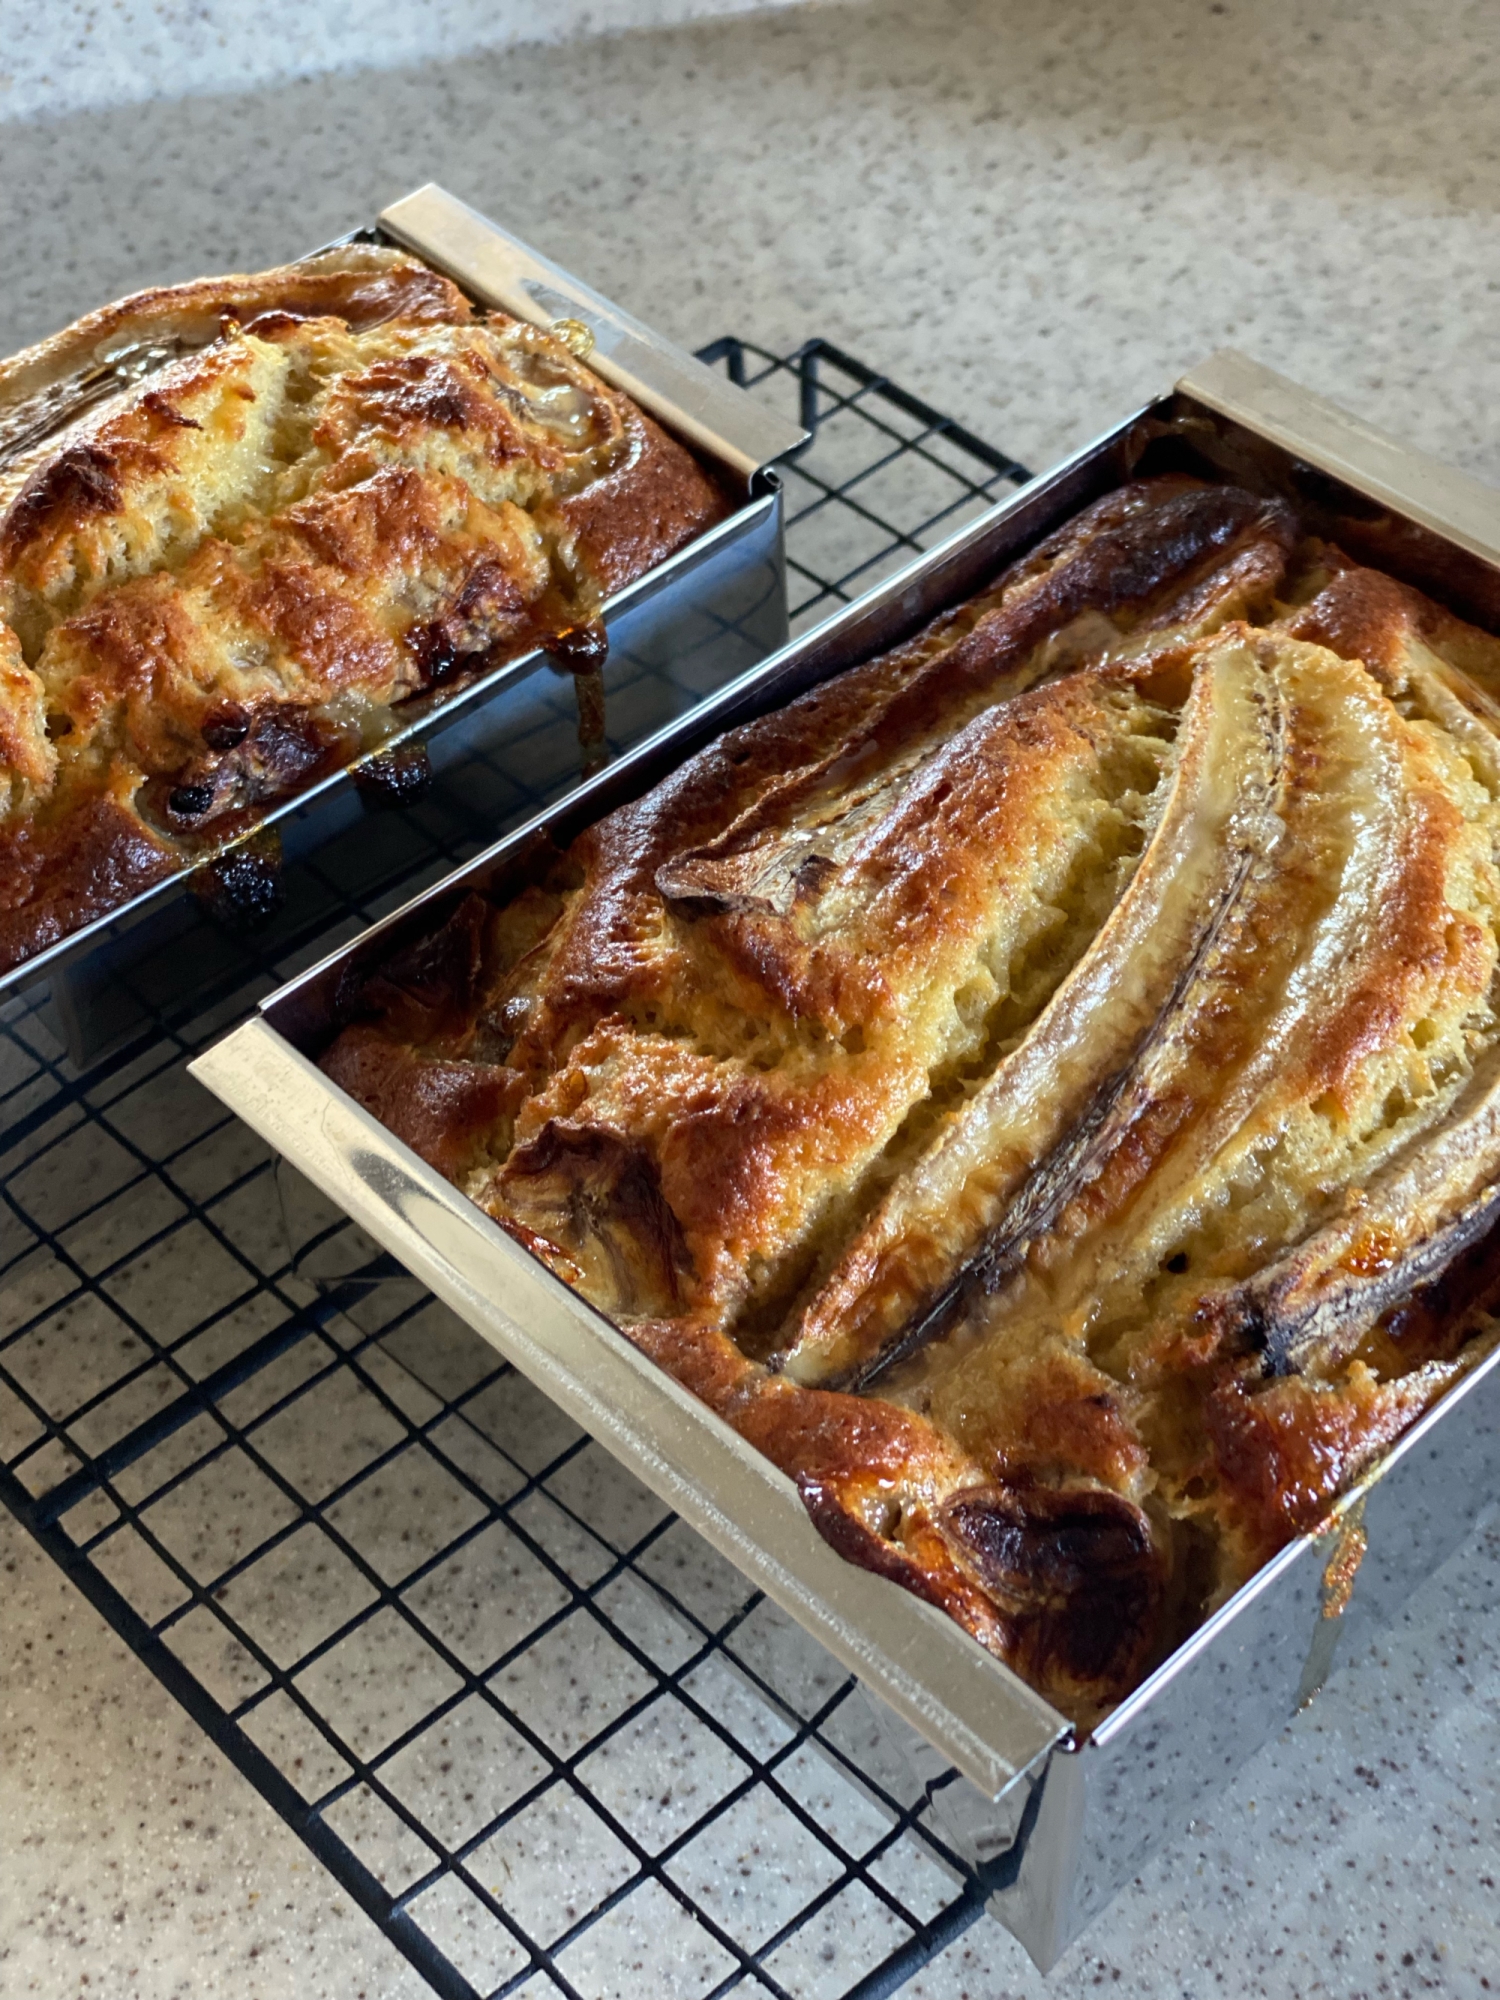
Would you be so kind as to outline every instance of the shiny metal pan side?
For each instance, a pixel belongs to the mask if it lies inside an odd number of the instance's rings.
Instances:
[[[1492,1355],[1413,1428],[1317,1533],[1292,1542],[1092,1733],[1083,1737],[961,1632],[936,1639],[941,1621],[887,1584],[827,1565],[788,1486],[689,1397],[634,1358],[624,1340],[340,1093],[308,1061],[335,1029],[340,983],[440,921],[469,890],[508,895],[525,882],[543,835],[564,843],[594,818],[646,789],[721,730],[763,712],[895,643],[974,590],[1079,507],[1136,472],[1179,467],[1246,479],[1294,500],[1317,529],[1352,522],[1400,544],[1403,574],[1471,615],[1500,585],[1499,544],[1485,541],[1483,489],[1454,485],[1455,539],[1444,539],[1442,470],[1311,398],[1298,430],[1272,377],[1270,418],[1215,407],[1214,363],[780,653],[263,1003],[263,1015],[193,1064],[196,1074],[486,1337],[495,1342],[832,1649],[920,1736],[912,1777],[989,1887],[992,1908],[1045,1968],[1126,1880],[1320,1687],[1332,1664],[1453,1548],[1500,1479],[1500,1357]],[[1330,1560],[1357,1530],[1369,1539],[1351,1592],[1329,1584]],[[912,1758],[911,1737],[892,1727],[891,1756]],[[1404,511],[1399,462],[1422,501]]]

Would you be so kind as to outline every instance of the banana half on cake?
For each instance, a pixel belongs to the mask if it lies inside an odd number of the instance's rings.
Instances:
[[[438,934],[364,983],[324,1061],[326,1071],[795,1479],[821,1532],[844,1554],[924,1595],[1078,1717],[1097,1716],[1341,1491],[1492,1343],[1490,1231],[1499,1204],[1500,644],[1389,577],[1306,538],[1282,503],[1175,475],[1129,485],[1086,510],[978,597],[901,646],[722,739],[646,796],[595,825],[504,909],[471,896]]]
[[[282,269],[137,294],[0,365],[0,971],[16,965],[250,828],[268,806],[383,742],[396,703],[440,684],[453,684],[598,617],[603,602],[725,512],[724,500],[691,455],[549,334],[499,314],[477,315],[456,287],[404,253],[355,244]]]

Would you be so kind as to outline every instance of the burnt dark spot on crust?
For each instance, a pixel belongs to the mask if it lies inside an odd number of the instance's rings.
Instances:
[[[442,685],[469,670],[496,647],[498,633],[511,623],[519,628],[528,607],[519,585],[497,556],[482,555],[470,567],[446,610],[439,617],[411,626],[402,643],[415,662],[424,686]]]
[[[575,674],[584,674],[601,668],[608,658],[609,646],[608,635],[602,620],[592,619],[546,634],[541,643],[549,656]]]
[[[169,813],[175,818],[190,820],[199,818],[208,811],[214,800],[215,787],[212,781],[205,779],[193,783],[175,786],[169,794],[167,804]]]
[[[1165,1584],[1165,1564],[1144,1514],[1122,1495],[1101,1487],[994,1486],[964,1491],[944,1506],[940,1518],[945,1536],[978,1573],[986,1589],[1035,1630],[1038,1660],[1049,1657],[1081,1682],[1123,1682],[1139,1669],[1152,1643]]]
[[[251,799],[283,796],[314,775],[344,760],[348,747],[343,734],[318,715],[288,702],[262,708],[237,750],[245,780],[241,790]]]
[[[236,704],[223,704],[209,711],[202,726],[201,734],[206,747],[217,752],[224,752],[235,748],[245,740],[250,728],[249,712]]]
[[[274,829],[261,829],[207,862],[194,878],[194,890],[201,904],[216,921],[236,932],[253,931],[265,925],[281,910],[286,898],[281,846]]]
[[[406,634],[403,643],[415,662],[423,687],[440,686],[451,680],[459,669],[462,657],[456,637],[444,619],[413,625]]]
[[[412,355],[375,363],[355,384],[362,414],[372,423],[394,434],[429,428],[464,430],[481,417],[483,407],[478,396],[450,364],[432,356]]]
[[[1041,1486],[1011,1487],[997,1485],[963,1492],[943,1510],[946,1529],[979,1566],[988,1585],[1002,1595],[1053,1599],[1070,1595],[1088,1584],[1097,1573],[1135,1567],[1154,1555],[1149,1526],[1139,1509],[1113,1492],[1095,1488],[1055,1489]]]
[[[108,514],[119,508],[123,496],[116,457],[109,450],[93,443],[79,443],[65,448],[30,477],[12,505],[0,536],[0,560],[11,560],[57,516]]]
[[[424,744],[408,743],[372,754],[353,766],[352,776],[362,802],[370,810],[380,811],[404,808],[419,801],[430,791],[433,779],[432,766]]]

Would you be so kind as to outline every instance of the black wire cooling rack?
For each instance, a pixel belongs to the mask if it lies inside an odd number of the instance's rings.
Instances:
[[[294,971],[537,808],[557,774],[543,750],[567,717],[539,722],[527,789],[491,778],[467,808],[451,795],[358,826],[288,872],[288,906],[253,948],[235,943],[187,1003],[137,972],[124,1044],[92,1064],[69,1057],[45,994],[0,1012],[0,1498],[426,1979],[447,2000],[763,1995],[826,2000],[891,1994],[980,1913],[985,1891],[932,1821],[932,1786],[890,1769],[864,1695],[840,1667],[412,1280],[313,1287],[288,1249],[284,1181],[261,1144],[184,1075],[184,1061]],[[730,337],[703,351],[741,385],[798,413],[813,438],[784,468],[792,629],[802,630],[1026,479],[1024,467],[822,340],[783,357]]]

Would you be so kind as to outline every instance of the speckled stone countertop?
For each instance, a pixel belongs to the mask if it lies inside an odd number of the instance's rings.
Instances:
[[[0,41],[0,116],[11,119],[46,116],[173,95],[251,88],[342,69],[376,69],[527,44],[557,44],[583,33],[599,34],[746,12],[797,0],[370,0],[355,9],[335,0],[262,0],[251,10],[227,0],[113,0],[106,9],[93,0],[53,0],[45,7],[8,9]]]
[[[1056,458],[1217,345],[1231,341],[1375,421],[1500,484],[1500,261],[1500,15],[1492,5],[1218,0],[1076,0],[1066,8],[938,4],[841,6],[626,38],[0,128],[0,208],[7,251],[0,352],[139,284],[279,258],[344,230],[420,180],[439,178],[689,345],[735,329],[773,345],[824,332],[1037,466]],[[1044,1983],[1002,1929],[983,1922],[906,1988],[913,2000],[1076,2000],[1100,1990],[1151,1999],[1500,1993],[1500,1541],[1491,1527],[1434,1576],[1382,1644],[1348,1666],[1171,1852],[1157,1857]],[[8,1519],[1,1521],[0,1984],[7,1994],[395,2000],[427,1989]]]

